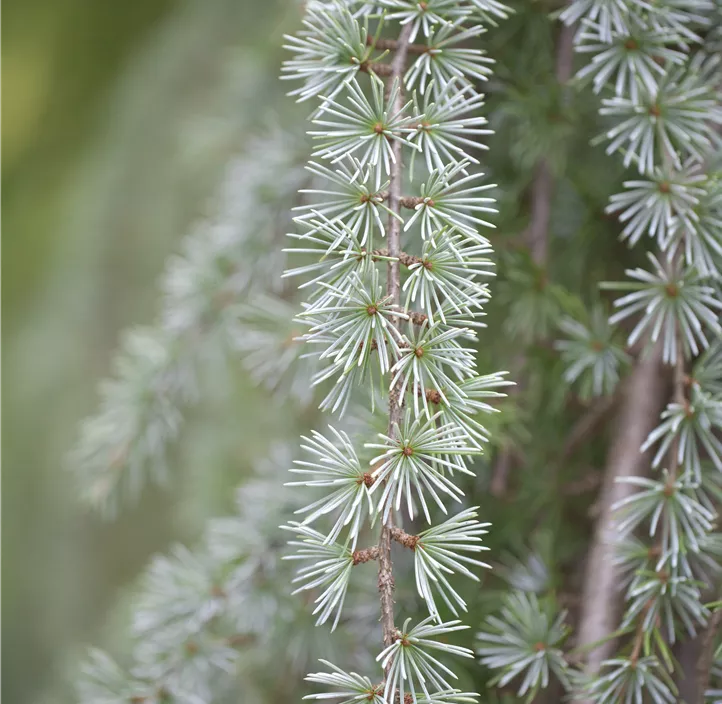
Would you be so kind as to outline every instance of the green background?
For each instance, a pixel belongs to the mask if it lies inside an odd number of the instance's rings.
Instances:
[[[236,381],[245,393],[216,384],[216,394],[197,409],[172,464],[184,478],[169,491],[146,491],[140,505],[108,524],[86,513],[77,502],[66,459],[80,419],[95,408],[97,380],[107,374],[120,331],[128,325],[152,322],[155,310],[155,282],[166,258],[195,219],[206,213],[209,197],[230,157],[238,151],[280,93],[276,79],[282,31],[296,20],[301,5],[293,2],[234,0],[127,0],[121,3],[92,0],[17,0],[4,3],[2,34],[3,160],[2,224],[4,236],[3,297],[3,621],[3,700],[15,704],[71,700],[65,682],[79,652],[89,643],[102,644],[123,631],[107,621],[134,578],[153,552],[164,550],[174,538],[192,542],[207,515],[229,510],[233,496],[230,489],[247,470],[248,458],[268,433],[268,415],[254,408],[241,374]]]

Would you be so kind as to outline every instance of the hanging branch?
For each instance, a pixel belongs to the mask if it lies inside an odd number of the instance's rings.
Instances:
[[[533,262],[542,271],[547,270],[549,245],[549,229],[554,191],[554,177],[548,158],[542,158],[536,166],[531,188],[531,202],[530,223],[524,234],[524,241],[529,250]],[[562,25],[557,40],[555,78],[561,87],[565,87],[572,75],[573,61],[573,40],[576,27]],[[490,490],[494,496],[503,497],[507,492],[510,476],[514,462],[514,449],[506,446],[501,449],[493,467]],[[521,374],[526,362],[522,353],[515,361],[518,381],[512,393],[517,396],[522,393],[526,385],[525,380]]]
[[[305,177],[302,166],[306,152],[297,135],[270,128],[265,136],[249,140],[246,154],[233,157],[214,201],[216,211],[213,218],[195,225],[182,241],[180,251],[170,258],[158,284],[162,294],[155,324],[126,330],[112,364],[113,375],[100,383],[100,408],[81,424],[78,441],[67,463],[77,479],[82,499],[106,515],[114,515],[123,502],[134,502],[148,481],[164,484],[168,478],[167,454],[182,429],[186,410],[198,400],[198,372],[210,350],[216,359],[229,359],[242,350],[255,379],[270,391],[309,402],[310,396],[306,382],[301,389],[287,361],[297,356],[293,349],[280,352],[289,321],[273,315],[280,309],[285,317],[289,308],[279,296],[278,280],[284,264],[278,244],[289,224],[288,208]],[[247,299],[263,302],[261,312],[241,303]],[[264,208],[257,207],[256,201],[264,199]],[[269,337],[267,329],[279,333]]]
[[[303,32],[287,40],[294,57],[284,65],[285,77],[303,81],[293,94],[318,101],[311,134],[319,145],[309,168],[322,182],[306,192],[317,199],[302,208],[291,258],[314,255],[317,261],[291,269],[288,275],[312,277],[302,285],[310,294],[298,321],[308,329],[301,339],[323,366],[315,382],[334,381],[320,408],[341,415],[356,401],[377,408],[377,394],[387,397],[386,431],[375,442],[362,435],[364,450],[357,450],[357,440],[330,426],[328,435],[313,434],[302,447],[312,455],[292,470],[305,476],[296,485],[329,489],[330,493],[300,510],[306,520],[287,526],[300,537],[290,558],[311,562],[298,573],[302,588],[318,590],[315,611],[319,625],[330,620],[336,628],[355,568],[377,559],[383,649],[376,658],[383,670],[383,682],[346,672],[325,661],[328,672],[309,675],[310,681],[342,688],[344,695],[379,703],[467,701],[471,695],[454,689],[455,674],[432,655],[435,650],[469,658],[473,652],[446,642],[447,635],[466,628],[456,620],[443,622],[436,603],[439,595],[454,614],[467,606],[448,579],[455,572],[478,580],[472,568],[488,566],[465,553],[482,551],[481,536],[486,532],[474,509],[466,509],[435,526],[431,521],[434,506],[446,514],[449,501],[461,502],[460,474],[472,474],[468,459],[480,453],[488,434],[474,416],[494,410],[483,401],[508,384],[502,373],[478,376],[474,353],[464,342],[474,338],[489,290],[480,280],[490,275],[489,244],[478,228],[492,226],[485,218],[493,201],[481,195],[492,186],[479,184],[476,136],[490,133],[476,111],[484,102],[471,81],[485,80],[491,69],[483,51],[465,44],[483,32],[480,22],[506,18],[506,9],[495,0],[430,1],[380,0],[384,15],[374,34],[368,28],[372,8],[362,2],[310,2]],[[395,618],[392,543],[414,553],[417,591],[428,607],[429,617],[412,627],[408,618],[400,627]],[[402,512],[412,520],[420,513],[432,527],[411,536],[400,525]],[[378,515],[381,525],[378,544],[358,549],[357,543]],[[311,527],[326,517],[333,523],[328,534]],[[397,37],[379,37],[382,28],[390,33],[396,24]],[[427,174],[419,186],[417,162]],[[402,194],[408,182],[417,193]],[[365,465],[367,449],[377,453]],[[408,172],[404,153],[412,154]]]
[[[525,234],[525,239],[528,244],[532,259],[536,265],[543,269],[547,267],[549,246],[549,230],[554,192],[554,178],[551,166],[548,158],[542,158],[536,168],[531,190],[531,211],[529,228]],[[555,72],[556,80],[565,96],[568,90],[566,87],[573,73],[574,39],[576,31],[576,26],[562,24],[557,40],[556,57],[556,68]]]
[[[579,701],[594,702],[651,698],[658,702],[675,702],[678,696],[673,676],[675,666],[669,650],[683,631],[692,638],[708,617],[697,581],[709,579],[708,540],[714,531],[715,501],[704,485],[700,444],[716,465],[722,455],[722,445],[713,439],[717,403],[702,387],[692,388],[685,377],[685,360],[698,356],[722,330],[717,317],[722,306],[704,277],[719,276],[718,264],[708,255],[705,218],[711,216],[705,203],[719,191],[717,177],[706,174],[704,154],[714,147],[714,125],[722,121],[722,106],[715,88],[719,62],[698,49],[689,60],[690,44],[700,46],[710,4],[702,0],[688,12],[675,13],[666,2],[645,8],[633,4],[615,7],[595,0],[575,0],[561,16],[568,23],[582,20],[576,42],[579,51],[594,54],[592,62],[578,73],[579,79],[592,78],[595,92],[608,91],[600,113],[609,119],[607,152],[623,151],[625,164],[639,170],[639,180],[625,182],[625,192],[612,197],[608,211],[618,213],[624,237],[632,247],[646,234],[654,238],[657,252],[648,254],[651,268],[626,271],[632,282],[605,285],[624,292],[609,323],[635,318],[628,346],[642,343],[644,350],[624,386],[617,431],[610,451],[600,503],[601,509],[588,559],[579,630],[580,646],[590,646],[586,666],[587,681],[580,691]],[[622,651],[613,636],[617,630],[619,586],[626,590],[622,630],[634,632],[631,641],[622,642]],[[669,384],[665,378],[673,377],[673,396],[655,427]],[[634,534],[637,528],[646,528],[651,541],[648,546]],[[662,364],[674,367],[671,375],[662,373]],[[648,478],[650,466],[663,476]]]
[[[683,637],[693,637],[710,616],[699,585],[719,579],[718,482],[709,476],[722,469],[722,405],[717,384],[709,379],[717,352],[702,356],[721,336],[719,291],[712,284],[722,276],[722,265],[715,239],[722,213],[719,173],[709,172],[705,156],[719,146],[714,126],[722,123],[722,105],[718,90],[721,59],[701,48],[713,5],[705,0],[681,6],[664,0],[654,4],[575,0],[560,15],[567,24],[579,23],[575,48],[594,57],[576,76],[592,82],[595,92],[605,92],[600,112],[606,122],[607,153],[622,152],[624,167],[633,167],[640,173],[612,198],[607,212],[617,213],[624,239],[633,247],[646,235],[652,238],[655,253],[648,253],[649,266],[626,271],[629,281],[603,285],[623,292],[608,320],[596,310],[589,321],[565,320],[562,329],[570,338],[559,342],[569,384],[582,377],[591,398],[611,393],[619,380],[619,369],[627,354],[612,343],[613,326],[626,319],[632,322],[626,348],[639,350],[636,366],[622,384],[618,424],[608,456],[599,517],[587,563],[576,652],[587,655],[585,672],[566,677],[576,701],[592,704],[651,701],[668,704],[678,701],[672,645]],[[484,643],[498,639],[506,643],[506,658],[482,650],[486,664],[498,669],[501,685],[526,672],[522,663],[539,663],[562,640],[551,614],[537,615],[537,607],[512,598],[500,615],[488,619],[492,627],[479,635]],[[665,365],[675,367],[675,395],[657,421],[670,385]],[[700,356],[701,373],[693,372],[684,388],[684,365]],[[530,649],[526,639],[509,633],[540,633],[538,650]],[[523,679],[519,692],[532,698],[539,689]],[[564,659],[555,658],[559,683],[565,680]],[[623,596],[625,609],[620,625],[617,612]]]

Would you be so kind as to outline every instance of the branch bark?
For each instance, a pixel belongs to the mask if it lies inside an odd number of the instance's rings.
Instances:
[[[674,651],[679,664],[676,674],[676,679],[680,700],[692,704],[705,704],[704,690],[706,690],[713,656],[715,635],[722,618],[722,611],[717,610],[710,618],[706,629],[694,637],[678,642]],[[687,387],[683,352],[678,329],[677,360],[674,373],[674,401],[682,406],[688,403],[686,392]],[[679,437],[671,444],[669,464],[670,480],[673,481],[678,471],[678,463]]]
[[[526,237],[534,262],[541,266],[545,266],[548,259],[549,237],[549,227],[554,190],[554,179],[549,160],[545,158],[538,163],[532,187],[531,221]],[[556,62],[556,77],[560,86],[564,86],[571,78],[573,67],[574,45],[574,38],[576,31],[576,25],[563,25],[558,38]]]
[[[402,528],[394,527],[391,531],[391,535],[392,539],[401,545],[414,551],[419,540],[419,536],[406,533]]]
[[[706,630],[704,632],[700,646],[700,656],[697,664],[696,673],[696,698],[689,701],[693,704],[704,704],[705,700],[704,693],[709,684],[711,670],[714,663],[715,644],[715,640],[717,633],[722,625],[722,608],[718,608],[711,616]]]
[[[378,546],[374,546],[362,549],[353,552],[352,557],[353,564],[354,566],[378,559],[379,555],[379,550]]]
[[[391,645],[395,637],[394,612],[394,587],[393,566],[391,558],[391,535],[393,528],[393,517],[390,513],[388,520],[382,526],[379,539],[378,574],[378,586],[380,599],[383,640],[385,646]],[[388,204],[391,211],[399,215],[402,181],[402,157],[401,142],[395,141],[393,145],[394,161],[391,167]],[[397,42],[396,53],[391,64],[391,72],[389,78],[389,86],[397,78],[400,84],[406,61],[411,25],[407,24],[402,29]],[[389,389],[389,417],[388,436],[394,437],[402,416],[402,408],[398,386]],[[401,305],[400,286],[400,264],[398,260],[388,262],[388,275],[386,293],[397,306]],[[389,256],[398,257],[401,251],[401,229],[400,222],[397,218],[390,216],[387,231]],[[399,111],[403,106],[403,92],[400,87],[395,101],[394,110]],[[400,320],[395,317],[392,322],[398,329]],[[388,675],[389,662],[385,675]]]
[[[619,615],[619,599],[617,571],[613,563],[617,532],[611,507],[618,501],[630,495],[635,489],[632,485],[617,482],[618,478],[648,475],[649,456],[641,453],[640,448],[649,433],[656,425],[667,396],[668,380],[662,362],[662,345],[658,343],[651,349],[640,355],[623,387],[619,413],[607,460],[603,485],[599,502],[598,517],[587,560],[582,597],[578,645],[588,645],[609,636],[616,629]],[[596,673],[602,661],[610,656],[615,646],[614,641],[607,641],[587,653],[587,672]]]

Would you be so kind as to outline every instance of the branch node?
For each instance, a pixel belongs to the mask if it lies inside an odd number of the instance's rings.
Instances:
[[[427,388],[425,391],[425,396],[427,401],[434,404],[440,404],[442,400],[441,393],[436,389]]]
[[[399,205],[405,208],[410,209],[415,209],[419,205],[425,202],[425,198],[418,196],[403,196],[399,198]],[[431,200],[428,200],[427,204],[433,207],[435,203]]]
[[[352,553],[352,562],[354,566],[378,559],[379,555],[379,546],[373,546],[371,547],[357,550]]]
[[[393,527],[391,530],[391,538],[403,546],[412,550],[412,551],[416,549],[417,544],[420,540],[419,536],[406,533],[404,530],[398,527]]]

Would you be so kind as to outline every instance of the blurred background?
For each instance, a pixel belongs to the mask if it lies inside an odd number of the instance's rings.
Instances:
[[[147,490],[139,506],[123,511],[116,522],[104,522],[80,506],[64,464],[76,437],[78,421],[97,406],[96,383],[106,374],[122,328],[150,322],[156,313],[156,281],[165,260],[194,221],[207,213],[210,197],[227,164],[257,126],[267,120],[282,91],[277,78],[282,33],[298,23],[299,3],[288,0],[128,0],[118,4],[93,0],[15,0],[4,3],[2,35],[4,268],[3,273],[4,480],[3,487],[3,700],[15,704],[71,701],[66,675],[80,649],[123,631],[107,619],[151,554],[165,549],[173,539],[193,541],[207,517],[229,510],[233,487],[247,470],[249,458],[268,432],[263,409],[246,412],[255,399],[240,371],[231,388],[220,382],[196,409],[171,461],[182,478],[167,491]],[[283,101],[283,120],[294,109]]]

